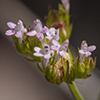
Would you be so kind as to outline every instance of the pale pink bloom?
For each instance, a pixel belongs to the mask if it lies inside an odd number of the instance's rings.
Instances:
[[[11,35],[15,34],[15,35],[19,40],[20,43],[22,43],[24,32],[25,34],[27,32],[26,27],[25,29],[23,23],[20,19],[17,24],[15,24],[12,22],[8,22],[7,24],[10,29],[11,30],[7,30],[5,34],[7,35]]]
[[[66,51],[68,47],[69,43],[69,40],[68,39],[66,40],[61,44],[63,45],[61,45],[55,40],[52,41],[53,46],[52,44],[51,48],[52,50],[56,50],[57,52],[57,53],[55,57],[55,61],[58,61],[61,56],[64,57],[66,56]]]
[[[43,33],[47,33],[46,32],[48,29],[45,25],[43,29],[42,24],[40,20],[38,19],[36,19],[33,23],[33,30],[27,33],[28,36],[35,36],[36,35],[38,39],[41,39],[39,40],[43,43],[44,36]]]
[[[87,41],[82,41],[81,45],[81,49],[79,51],[81,55],[80,54],[80,59],[81,63],[84,59],[84,58],[90,56],[92,51],[93,51],[97,48],[96,47],[95,45],[89,46],[88,45],[86,42]]]
[[[33,54],[34,56],[37,56],[37,57],[43,57],[43,66],[46,67],[49,61],[49,59],[51,58],[52,54],[54,54],[54,51],[53,50],[50,50],[50,46],[48,44],[44,44],[43,50],[41,48],[37,47],[34,48],[34,51],[36,51],[36,53]],[[52,54],[51,54],[52,53]]]

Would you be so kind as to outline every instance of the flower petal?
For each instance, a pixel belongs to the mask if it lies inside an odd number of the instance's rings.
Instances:
[[[43,27],[41,33],[45,33],[49,30],[48,29],[45,25],[44,28]]]
[[[29,36],[33,36],[37,34],[38,33],[34,30],[31,31],[26,34]]]
[[[17,24],[15,24],[12,22],[8,22],[7,24],[9,28],[14,29],[16,25]]]
[[[86,56],[90,56],[91,54],[92,53],[87,51],[85,52]]]
[[[17,32],[16,32],[15,36],[18,38],[22,38],[22,33],[23,32],[19,31]]]
[[[37,33],[36,35],[38,39],[43,39],[44,37],[42,33]]]
[[[35,53],[32,55],[37,56],[41,56],[42,58],[43,54],[39,53]]]
[[[13,35],[14,33],[13,34],[12,30],[7,30],[5,34],[8,35]]]
[[[50,53],[46,54],[45,53],[44,58],[47,59],[51,58]]]
[[[85,51],[87,51],[88,47],[88,45],[86,41],[84,39],[81,44],[81,49]]]
[[[37,47],[34,47],[34,51],[39,52],[40,52],[41,48]]]
[[[33,29],[38,33],[42,31],[42,24],[40,20],[38,19],[36,19],[33,23]]]
[[[53,45],[57,46],[59,49],[60,45],[56,40],[52,40]]]
[[[44,54],[48,54],[50,51],[50,46],[48,44],[44,44],[44,49],[43,47]]]
[[[84,54],[85,54],[84,50],[79,50],[79,53]]]
[[[46,35],[52,37],[55,35],[55,30],[56,32],[55,28],[49,28],[51,29],[47,30]]]
[[[27,29],[25,27],[24,29],[24,33],[27,33]]]
[[[56,33],[54,38],[56,38],[56,40],[59,40],[59,28],[58,30],[57,28]]]
[[[68,39],[64,41],[61,46],[59,50],[65,50],[66,51],[68,47],[69,43],[69,40]]]
[[[63,50],[59,52],[62,57],[65,57],[66,56],[66,52]]]
[[[55,35],[56,29],[54,28],[50,28],[50,30],[49,35],[50,33],[53,37]]]
[[[46,36],[47,39],[50,40],[53,38],[50,36]]]
[[[57,50],[57,52],[59,48],[56,46],[52,45],[51,48],[53,50]]]
[[[95,50],[96,48],[96,46],[94,44],[93,46],[89,46],[88,49],[89,52],[91,52]]]

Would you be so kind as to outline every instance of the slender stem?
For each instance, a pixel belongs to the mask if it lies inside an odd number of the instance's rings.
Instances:
[[[71,92],[75,99],[76,100],[84,100],[80,94],[74,83],[70,84],[67,83]]]

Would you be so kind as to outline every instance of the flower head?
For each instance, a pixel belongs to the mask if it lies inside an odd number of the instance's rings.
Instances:
[[[88,45],[86,42],[87,41],[82,41],[81,45],[81,49],[79,51],[81,55],[80,54],[80,59],[81,63],[84,59],[84,58],[90,56],[92,51],[93,51],[97,48],[96,47],[95,45],[89,46]]]
[[[43,40],[44,38],[43,33],[47,33],[46,32],[48,29],[45,25],[43,29],[42,24],[40,20],[38,19],[36,19],[33,23],[33,30],[27,33],[28,36],[32,36],[36,35],[39,40],[40,38],[40,40],[43,44]]]
[[[34,30],[38,33],[40,33],[42,30],[42,22],[38,19],[36,19],[33,23],[33,30]]]
[[[56,30],[55,28],[50,28],[46,33],[47,36],[45,37],[50,40],[50,47],[52,45],[52,41],[55,40],[57,40],[58,42],[59,38],[59,29]]]
[[[69,43],[69,40],[68,39],[66,40],[61,44],[63,45],[61,45],[55,40],[52,41],[53,45],[52,44],[51,49],[58,51],[57,52],[56,56],[55,57],[55,61],[57,61],[61,56],[64,57],[66,56],[66,51],[68,47]]]
[[[15,35],[20,41],[18,42],[22,43],[22,41],[24,33],[26,33],[27,32],[26,27],[25,29],[23,23],[20,19],[17,24],[12,23],[14,22],[9,22],[7,23],[8,27],[12,30],[5,31],[7,32],[4,34],[8,35],[12,35],[15,34]]]
[[[37,52],[32,55],[36,56],[40,57],[38,56],[43,57],[43,63],[44,67],[46,67],[48,62],[52,55],[50,54],[53,53],[53,50],[50,50],[50,46],[48,44],[44,44],[43,51],[41,48],[37,47],[33,48],[35,49],[33,50]]]

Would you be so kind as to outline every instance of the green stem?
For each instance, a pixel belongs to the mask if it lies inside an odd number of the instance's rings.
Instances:
[[[70,84],[67,83],[71,92],[75,99],[76,100],[84,100],[80,94],[74,83]]]

